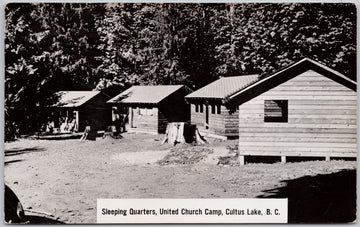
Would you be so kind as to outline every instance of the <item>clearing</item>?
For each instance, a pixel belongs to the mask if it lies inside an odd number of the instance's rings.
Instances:
[[[263,163],[251,163],[244,166],[232,165],[217,165],[219,158],[230,154],[227,146],[235,147],[237,140],[223,142],[211,139],[211,144],[195,146],[184,144],[177,145],[174,149],[170,144],[161,144],[162,135],[133,134],[125,133],[123,139],[99,138],[95,141],[81,141],[77,139],[61,140],[36,140],[24,139],[9,143],[5,143],[5,159],[4,168],[5,182],[18,196],[25,209],[29,210],[26,214],[35,215],[29,211],[39,211],[50,214],[41,222],[96,223],[96,199],[101,198],[229,198],[288,197],[292,196],[284,189],[292,182],[300,179],[306,182],[316,182],[318,189],[320,182],[313,177],[348,172],[344,170],[356,171],[356,161],[333,160],[329,162],[321,161],[312,161],[288,163],[284,164],[278,163],[267,164]],[[341,176],[346,182],[333,182],[335,178],[330,178],[338,192],[342,190],[341,186],[355,190],[355,182],[346,173],[346,177]],[[296,214],[292,214],[289,197],[289,222],[307,221],[307,219],[296,218]],[[345,205],[354,198],[343,198]],[[311,193],[310,197],[321,191],[311,192],[303,190],[307,194]],[[324,192],[327,197],[332,197],[328,189]],[[348,191],[341,196],[349,195]],[[301,185],[308,185],[303,181]],[[327,183],[327,187],[334,187]],[[333,216],[332,212],[326,212]],[[312,204],[317,203],[312,200]]]

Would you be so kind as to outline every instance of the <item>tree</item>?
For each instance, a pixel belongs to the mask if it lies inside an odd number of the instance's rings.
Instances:
[[[6,137],[13,138],[16,133],[29,133],[39,129],[46,119],[47,109],[50,104],[55,101],[54,92],[59,90],[90,89],[94,87],[93,68],[97,65],[95,47],[98,39],[97,34],[94,30],[94,11],[96,5],[84,4],[13,4],[7,4],[6,12],[5,55],[5,89]]]
[[[219,63],[217,69],[218,73],[225,76],[239,74],[250,74],[255,73],[264,74],[272,72],[304,57],[308,57],[321,62],[347,75],[352,79],[356,80],[355,65],[355,40],[356,10],[354,4],[230,4],[223,10],[219,11],[213,23],[217,24],[214,34],[218,34],[216,38],[216,57]]]
[[[5,58],[5,137],[12,139],[15,134],[32,133],[39,129],[46,119],[48,106],[55,102],[54,92],[61,90],[101,90],[113,96],[133,85],[166,84],[184,84],[195,90],[221,77],[249,74],[268,74],[304,57],[309,57],[337,70],[356,81],[356,9],[354,4],[215,4],[157,4],[137,3],[131,4],[45,3],[11,3],[6,5]]]
[[[136,26],[133,16],[137,6],[132,4],[107,4],[105,7],[105,14],[102,20],[98,20],[96,25],[99,36],[99,43],[97,47],[101,54],[97,59],[101,64],[96,69],[96,73],[98,81],[96,88],[99,90],[105,91],[114,96],[118,91],[127,87],[131,84],[137,83],[138,67],[138,63],[142,60],[142,56],[137,53],[136,44],[137,33]]]

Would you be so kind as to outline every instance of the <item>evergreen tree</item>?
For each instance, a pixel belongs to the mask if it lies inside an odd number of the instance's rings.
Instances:
[[[100,90],[114,96],[132,85],[141,84],[185,84],[195,90],[221,77],[258,73],[263,74],[270,73],[304,57],[309,57],[337,70],[356,81],[356,9],[354,4],[218,4],[157,4],[137,3],[133,4],[43,3],[11,3],[5,7],[5,137],[10,140],[17,134],[30,133],[37,131],[46,119],[48,106],[56,101],[55,92],[61,90]]]

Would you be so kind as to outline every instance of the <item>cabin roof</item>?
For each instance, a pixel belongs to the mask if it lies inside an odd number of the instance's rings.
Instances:
[[[147,86],[133,86],[126,90],[121,93],[108,101],[108,103],[128,103],[128,104],[132,103],[157,104],[173,93],[175,92],[184,86],[185,85],[151,85]]]
[[[266,75],[260,77],[259,80],[251,84],[245,88],[235,93],[229,97],[229,101],[230,100],[244,93],[249,92],[256,95],[253,96],[255,97],[268,90],[290,79],[295,77],[300,74],[310,69],[314,70],[318,72],[324,76],[329,78],[355,91],[357,87],[357,83],[339,72],[328,67],[318,62],[308,58],[305,58],[301,60],[293,63],[288,66],[273,73]],[[263,91],[259,93],[255,92],[251,92],[251,90],[264,86],[264,84],[267,84],[267,89],[259,89]]]
[[[54,94],[58,97],[58,101],[54,104],[51,106],[56,107],[78,107],[84,104],[94,97],[100,93],[100,91],[60,91]]]
[[[226,99],[230,96],[252,84],[257,81],[258,81],[259,75],[255,74],[253,75],[247,75],[228,77],[224,77],[217,80],[205,86],[190,94],[185,97],[187,99],[218,99],[222,100]]]

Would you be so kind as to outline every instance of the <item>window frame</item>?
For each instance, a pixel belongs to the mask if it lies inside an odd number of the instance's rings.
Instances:
[[[267,123],[288,123],[288,100],[264,100],[264,122]],[[281,116],[267,116],[267,113],[271,113],[270,111],[269,104],[270,106],[269,102],[275,102],[278,106],[281,111]],[[273,111],[274,112],[279,113],[280,111],[279,112]]]

